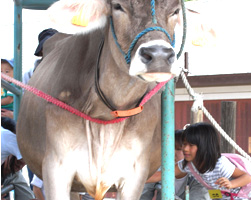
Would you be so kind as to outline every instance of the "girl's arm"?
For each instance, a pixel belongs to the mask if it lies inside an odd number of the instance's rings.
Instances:
[[[33,190],[35,197],[39,200],[45,200],[45,199],[41,190],[42,189],[34,185],[33,186]]]
[[[161,171],[158,171],[154,173],[146,182],[146,183],[150,183],[159,182],[161,181]]]
[[[175,165],[175,178],[178,179],[179,179],[184,177],[188,174],[183,172],[179,169],[177,162]]]
[[[231,180],[231,181],[226,178],[223,177],[218,179],[216,182],[216,184],[221,185],[219,186],[224,187],[228,189],[240,187],[244,186],[251,182],[251,175],[237,168],[236,167],[231,177],[235,179]]]

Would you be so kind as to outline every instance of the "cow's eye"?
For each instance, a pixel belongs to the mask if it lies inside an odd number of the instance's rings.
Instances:
[[[113,7],[115,10],[124,11],[120,4],[114,4]]]
[[[180,10],[181,9],[176,9],[174,13],[173,12],[172,16],[179,14]]]

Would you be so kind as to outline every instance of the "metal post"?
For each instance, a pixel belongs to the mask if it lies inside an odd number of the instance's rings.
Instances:
[[[13,184],[12,184],[5,186],[1,188],[1,195],[7,194],[8,193],[15,188]]]
[[[162,102],[161,100],[162,106],[162,142],[161,146],[162,152],[162,190],[161,192],[162,196],[162,200],[173,200],[175,196],[174,176],[175,172],[174,169],[175,165],[174,161],[175,157],[174,158],[175,153],[174,149],[175,143],[174,136],[175,128],[174,118],[175,120],[174,111],[174,106],[175,86],[174,79],[172,79],[172,80],[168,82],[164,91],[162,94]]]
[[[49,6],[59,0],[22,0],[22,8],[30,9],[41,10],[46,10]]]
[[[18,80],[22,81],[22,6],[20,2],[21,1],[15,0],[14,11],[14,78]],[[14,120],[17,120],[21,99],[21,95],[14,95],[14,108],[13,106],[14,114]]]
[[[22,10],[23,8],[32,9],[36,9],[40,10],[43,9],[47,9],[50,5],[59,0],[14,0],[14,78],[20,81],[22,81]],[[20,95],[14,95],[14,104],[13,108],[14,112],[14,120],[17,120],[19,111],[20,104],[22,96],[22,94]]]

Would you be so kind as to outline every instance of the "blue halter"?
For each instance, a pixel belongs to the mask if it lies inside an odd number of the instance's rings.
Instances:
[[[152,22],[155,24],[157,24],[157,21],[155,13],[155,0],[151,0],[151,10],[152,18]]]
[[[153,27],[151,27],[147,28],[137,35],[133,41],[132,42],[129,48],[127,53],[124,52],[121,48],[120,43],[119,45],[115,32],[112,17],[110,17],[110,21],[112,33],[116,44],[118,47],[120,51],[123,55],[125,59],[127,64],[129,64],[131,61],[131,52],[133,49],[135,45],[140,38],[147,33],[151,31],[160,31],[164,32],[167,36],[170,42],[172,47],[174,48],[175,44],[175,33],[173,36],[173,41],[171,38],[169,34],[166,30],[162,28],[157,26]],[[155,25],[157,22],[156,16],[155,13],[155,0],[151,0],[151,8],[152,20]]]

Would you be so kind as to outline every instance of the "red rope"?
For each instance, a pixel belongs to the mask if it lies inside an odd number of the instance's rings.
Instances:
[[[140,106],[143,106],[147,101],[151,99],[151,97],[157,93],[167,82],[173,78],[173,76],[171,76],[169,80],[162,82],[158,83],[153,89],[148,92],[142,100],[140,104]]]
[[[121,118],[117,118],[112,120],[107,120],[107,121],[94,118],[91,117],[83,113],[67,104],[43,92],[29,85],[24,84],[21,82],[2,73],[1,74],[1,78],[9,82],[11,82],[20,87],[46,100],[47,101],[52,103],[78,116],[90,121],[97,123],[107,125],[105,124],[110,124],[117,123],[121,122],[128,118],[128,117]],[[169,80],[168,81],[162,82],[156,85],[143,99],[140,104],[140,106],[144,105],[147,101],[165,85]]]

